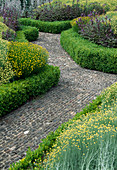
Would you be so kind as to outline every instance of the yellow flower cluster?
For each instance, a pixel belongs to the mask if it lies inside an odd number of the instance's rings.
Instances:
[[[115,139],[115,138],[117,134],[117,123],[116,125],[117,119],[117,99],[112,110],[111,105],[109,110],[105,110],[105,112],[102,111],[93,113],[91,114],[88,113],[87,115],[82,117],[84,119],[80,120],[73,120],[73,124],[69,125],[68,129],[63,132],[57,139],[57,141],[53,147],[53,148],[52,152],[47,154],[47,158],[44,161],[44,166],[45,170],[48,166],[48,169],[54,169],[58,161],[59,163],[60,157],[64,162],[64,158],[62,158],[65,152],[69,153],[70,152],[69,149],[71,147],[75,148],[75,152],[79,152],[79,156],[84,156],[89,152],[90,152],[92,148],[94,151],[95,147],[97,150],[97,143],[98,145],[101,141],[103,142],[107,140],[105,139]]]
[[[27,42],[9,42],[8,47],[8,51],[7,56],[8,54],[8,59],[12,65],[14,73],[17,77],[22,77],[24,78],[28,76],[33,73],[38,73],[42,67],[46,65],[49,54],[48,54],[47,50],[36,44],[34,44]]]

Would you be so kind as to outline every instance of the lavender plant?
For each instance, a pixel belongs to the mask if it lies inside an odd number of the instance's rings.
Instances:
[[[111,27],[110,21],[111,21],[106,15],[105,19],[100,20],[98,16],[97,16],[94,18],[92,18],[92,12],[89,16],[88,14],[89,18],[90,16],[91,18],[90,22],[86,24],[82,24],[83,22],[81,18],[79,22],[82,22],[77,26],[81,29],[77,32],[81,34],[81,36],[85,38],[90,40],[90,41],[94,42],[99,45],[101,45],[105,47],[113,48],[117,48],[117,37],[114,33]]]
[[[2,32],[2,39],[4,39],[10,41],[15,41],[16,35],[16,33],[9,29],[7,29],[7,30]]]
[[[36,20],[49,21],[59,21],[68,20],[72,20],[72,19],[77,17],[80,16],[83,11],[80,7],[81,6],[77,3],[78,4],[73,4],[72,6],[63,4],[63,6],[61,2],[55,2],[53,3],[49,3],[49,6],[48,4],[46,5],[40,6],[39,8],[35,10],[34,17]]]
[[[0,12],[3,18],[3,23],[7,25],[7,26],[15,31],[19,30],[18,29],[18,19],[20,16],[20,14],[15,7],[8,7],[6,3],[3,8],[0,9]]]

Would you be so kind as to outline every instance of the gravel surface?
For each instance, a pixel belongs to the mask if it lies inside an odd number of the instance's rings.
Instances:
[[[38,40],[32,43],[38,44],[46,48],[49,52],[50,56],[47,64],[55,65],[60,67],[61,73],[59,84],[55,87],[51,88],[47,93],[32,100],[28,102],[16,110],[5,116],[0,120],[0,169],[7,169],[11,163],[15,162],[24,157],[29,146],[33,150],[37,148],[39,143],[40,143],[42,138],[46,137],[49,132],[56,130],[59,125],[73,117],[76,113],[81,111],[83,107],[94,99],[98,95],[99,95],[102,90],[117,81],[117,75],[104,73],[102,72],[86,69],[82,68],[73,61],[70,57],[62,48],[60,44],[60,34],[56,34],[44,33],[40,32]]]

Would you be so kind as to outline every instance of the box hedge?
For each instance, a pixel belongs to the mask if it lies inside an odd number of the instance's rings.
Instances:
[[[32,19],[28,18],[22,18],[18,20],[21,25],[30,26],[35,27],[39,29],[39,31],[44,32],[53,33],[57,34],[63,32],[61,31],[66,30],[70,28],[71,28],[70,21],[60,21],[48,22],[37,20]]]
[[[26,39],[31,42],[32,41],[38,40],[37,39],[39,35],[39,31],[36,27],[26,26],[22,26],[24,25],[20,26],[20,28],[24,34]]]
[[[0,117],[8,113],[17,108],[23,104],[31,97],[33,97],[44,93],[48,90],[53,86],[57,85],[60,76],[60,72],[59,68],[55,66],[55,67],[51,65],[47,65],[45,69],[40,73],[36,75],[34,75],[25,79],[21,79],[17,81],[15,81],[11,83],[5,84],[1,86],[0,87]]]
[[[77,64],[81,65],[81,67],[105,72],[110,73],[117,73],[117,49],[115,48],[110,48],[101,46],[91,42],[88,40],[83,38],[77,33],[72,30],[74,29],[68,29],[70,30],[63,31],[61,34],[60,42],[62,47],[64,48]]]

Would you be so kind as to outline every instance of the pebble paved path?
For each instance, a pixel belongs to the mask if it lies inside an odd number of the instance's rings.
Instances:
[[[33,42],[43,46],[48,50],[50,54],[49,63],[56,66],[60,66],[61,74],[60,80],[58,86],[51,88],[47,93],[28,102],[24,105],[16,110],[7,115],[0,120],[0,169],[7,169],[11,163],[15,162],[24,157],[28,147],[32,150],[36,149],[42,138],[43,138],[49,133],[47,132],[53,131],[62,123],[69,120],[71,118],[78,112],[80,112],[84,106],[90,102],[98,95],[99,95],[103,88],[105,88],[117,81],[117,75],[104,73],[102,72],[90,70],[82,68],[73,61],[68,54],[64,51],[60,45],[60,34],[41,33],[37,41]]]

